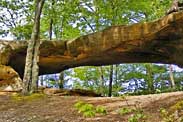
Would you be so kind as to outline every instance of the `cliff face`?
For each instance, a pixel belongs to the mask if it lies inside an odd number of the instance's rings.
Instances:
[[[94,65],[94,66],[114,64],[123,63],[171,63],[176,64],[183,67],[183,12],[177,12],[164,17],[156,21],[151,22],[147,23],[140,23],[127,26],[113,26],[106,29],[102,31],[83,36],[72,40],[64,41],[42,41],[40,49],[40,59],[39,63],[40,69],[40,74],[55,73],[59,72],[65,69],[80,66]],[[23,76],[27,44],[27,41],[6,41],[0,40],[0,64],[3,66],[7,65],[17,71],[20,76]],[[3,79],[1,75],[0,76],[0,80]],[[0,69],[0,71],[4,69]]]

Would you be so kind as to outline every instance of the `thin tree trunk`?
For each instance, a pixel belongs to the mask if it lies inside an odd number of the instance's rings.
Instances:
[[[53,30],[53,18],[51,16],[50,20],[49,33],[49,40],[52,40],[52,38],[53,32],[52,34]],[[53,1],[55,0],[52,0],[52,8],[53,10],[53,6],[55,2]]]
[[[53,23],[53,19],[51,17],[50,21],[49,34],[49,40],[52,40],[52,33]]]
[[[114,65],[116,66],[115,73],[115,83],[117,86],[118,82],[118,68],[119,64]]]
[[[110,68],[110,72],[109,85],[109,90],[108,97],[111,97],[112,95],[112,89],[113,75],[113,65],[111,65]]]
[[[175,88],[175,83],[173,73],[173,69],[172,65],[169,65],[169,73],[170,79],[171,83],[170,81],[171,85],[171,88]]]
[[[152,64],[146,64],[145,67],[146,65],[147,79],[148,89],[150,93],[153,92],[154,92],[154,88],[153,75],[152,68]]]
[[[44,84],[43,85],[44,79],[44,78],[42,74],[41,78],[40,82],[41,81],[40,85],[43,86]]]
[[[103,67],[101,66],[99,67],[97,68],[99,68],[100,76],[101,83],[100,88],[100,93],[105,96],[105,83],[104,74]]]
[[[37,90],[38,86],[37,86],[39,70],[38,64],[37,64],[39,60],[39,52],[40,42],[39,38],[40,28],[40,18],[42,10],[44,4],[44,0],[36,0],[35,18],[34,23],[34,24],[32,32],[31,39],[28,44],[27,54],[26,59],[24,75],[23,80],[23,88],[22,93],[25,95],[29,93],[30,92],[35,92]]]
[[[60,72],[58,85],[60,89],[63,89],[64,87],[64,71],[63,71],[61,72]]]

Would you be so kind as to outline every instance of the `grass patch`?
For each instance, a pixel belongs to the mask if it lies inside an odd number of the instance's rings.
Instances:
[[[16,102],[27,101],[31,101],[44,98],[47,96],[45,94],[35,93],[29,95],[23,96],[20,94],[16,94],[11,96],[11,99]]]

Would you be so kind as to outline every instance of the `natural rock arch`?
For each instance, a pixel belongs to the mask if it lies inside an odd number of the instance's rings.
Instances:
[[[113,64],[126,63],[169,63],[176,64],[181,67],[183,67],[183,12],[176,12],[160,19],[152,22],[144,23],[139,23],[127,26],[122,25],[110,27],[102,31],[79,37],[75,39],[66,41],[42,41],[40,49],[40,59],[39,63],[40,69],[40,74],[56,73],[66,69],[75,67],[80,66],[86,66],[91,65],[96,66]],[[0,40],[0,65],[5,68],[0,68],[0,83],[7,80],[12,78],[12,73],[17,75],[16,71],[22,77],[23,75],[25,60],[27,45],[27,41],[8,41]]]

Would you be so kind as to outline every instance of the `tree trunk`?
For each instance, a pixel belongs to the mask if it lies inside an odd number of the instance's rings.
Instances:
[[[53,32],[52,34],[53,30],[53,18],[51,16],[50,20],[49,33],[49,40],[52,40]],[[52,6],[51,6],[53,10],[53,6],[55,2],[53,1],[55,0],[52,0]]]
[[[40,19],[42,8],[44,4],[44,0],[36,0],[35,18],[34,23],[33,29],[31,37],[31,39],[28,44],[26,60],[25,65],[24,75],[23,80],[23,89],[22,91],[24,95],[28,94],[29,92],[33,92],[37,90],[37,86],[39,70],[38,64],[37,64],[39,60],[39,52],[40,42],[39,38],[40,28]]]
[[[100,89],[100,93],[105,96],[105,83],[104,74],[103,67],[101,66],[99,67],[98,68],[98,69],[100,73],[100,82],[101,80]]]
[[[44,83],[44,77],[43,76],[39,77],[41,78],[40,81],[41,82],[40,85],[43,86],[44,85],[43,81]]]
[[[114,65],[116,66],[115,71],[115,84],[118,84],[118,68],[119,64]]]
[[[153,75],[152,68],[152,64],[147,64],[144,66],[146,66],[147,80],[148,87],[148,91],[151,93],[154,92],[154,88]]]
[[[51,17],[50,21],[49,34],[49,40],[52,40],[52,33],[53,23],[53,19]]]
[[[108,97],[111,97],[112,95],[112,89],[113,75],[113,65],[111,65],[110,68],[110,72],[109,85],[109,90]]]
[[[60,72],[58,85],[60,89],[63,89],[64,87],[64,71],[63,71],[61,72]]]
[[[171,88],[175,88],[175,83],[173,73],[173,69],[172,65],[169,65],[169,74],[170,78]]]

